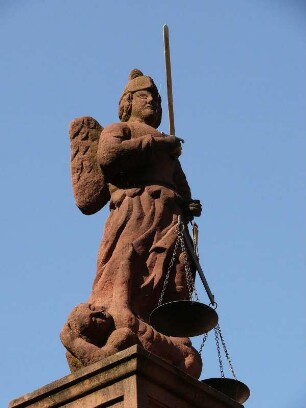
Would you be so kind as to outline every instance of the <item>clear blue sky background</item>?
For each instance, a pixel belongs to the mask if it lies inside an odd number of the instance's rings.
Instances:
[[[162,37],[162,25],[168,23],[170,30],[177,134],[185,139],[182,162],[195,198],[200,198],[204,205],[204,213],[199,221],[201,261],[217,301],[221,325],[238,377],[250,387],[252,394],[245,406],[249,408],[302,408],[306,406],[305,375],[305,342],[306,156],[306,8],[305,1],[291,0],[140,1],[56,0],[0,0],[0,11],[1,181],[1,328],[0,345],[1,355],[0,406],[5,408],[10,400],[68,374],[68,369],[58,335],[67,316],[75,305],[87,299],[95,273],[96,255],[108,209],[90,217],[83,216],[75,206],[70,183],[68,122],[77,116],[92,115],[103,125],[117,121],[117,104],[131,68],[137,67],[154,78],[162,94],[165,113],[161,129],[168,131]],[[205,368],[201,377],[218,376],[217,357],[212,334],[204,351]],[[205,303],[208,299],[199,284],[198,289]],[[199,347],[201,339],[196,337],[194,344]]]

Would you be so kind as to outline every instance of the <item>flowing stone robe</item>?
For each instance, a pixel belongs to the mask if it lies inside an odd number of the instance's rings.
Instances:
[[[105,307],[110,311],[127,308],[142,321],[148,322],[151,311],[157,306],[177,236],[176,229],[178,216],[183,213],[184,206],[191,198],[190,189],[178,159],[171,157],[170,152],[173,147],[164,135],[152,127],[140,122],[123,122],[110,125],[102,131],[98,148],[98,161],[109,184],[111,195],[109,216],[105,226],[104,236],[101,243],[98,256],[96,276],[88,303]],[[169,301],[189,298],[181,253],[171,273],[163,301]],[[128,273],[128,277],[123,278],[124,273]],[[117,297],[121,292],[121,302]],[[131,268],[129,272],[123,270]]]
[[[176,228],[179,215],[183,215],[184,207],[191,198],[189,187],[178,159],[171,157],[174,141],[172,136],[165,136],[154,128],[142,123],[130,122],[121,122],[107,127],[102,131],[99,142],[97,157],[111,194],[109,215],[98,255],[96,276],[88,303],[75,306],[61,332],[61,339],[67,350],[67,357],[70,368],[74,371],[131,346],[137,344],[168,361],[195,378],[200,376],[202,365],[201,355],[192,347],[190,339],[165,336],[150,326],[149,321],[150,312],[158,305],[177,236]],[[169,276],[169,281],[166,287],[163,302],[188,298],[188,293],[183,261],[184,254],[180,254]]]

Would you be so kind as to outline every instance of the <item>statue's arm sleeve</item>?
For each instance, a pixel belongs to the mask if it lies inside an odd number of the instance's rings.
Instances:
[[[109,181],[114,177],[120,173],[124,173],[138,169],[145,165],[152,160],[155,151],[161,149],[171,149],[171,140],[162,136],[145,135],[134,138],[131,138],[131,132],[129,126],[124,123],[118,123],[107,126],[102,132],[100,137],[97,155],[98,162],[103,169],[103,171]]]
[[[182,196],[183,199],[188,201],[191,200],[191,191],[186,177],[184,172],[178,159],[176,159],[176,168],[174,176],[174,181],[177,188],[178,193]]]

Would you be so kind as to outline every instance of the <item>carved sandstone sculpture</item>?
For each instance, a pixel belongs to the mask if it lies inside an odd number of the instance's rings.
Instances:
[[[178,158],[181,153],[181,142],[174,136],[168,136],[158,131],[162,113],[160,96],[152,78],[145,76],[138,70],[133,70],[119,102],[119,117],[121,122],[102,128],[95,119],[88,117],[79,118],[73,121],[70,128],[72,181],[77,205],[86,214],[96,213],[109,201],[110,213],[105,228],[98,255],[96,276],[88,302],[77,306],[71,313],[61,333],[61,339],[67,350],[67,358],[72,372],[133,345],[137,344],[170,362],[197,379],[201,373],[202,363],[199,353],[193,348],[189,339],[165,336],[152,328],[149,323],[149,316],[158,303],[177,236],[176,227],[179,214],[188,219],[201,214],[200,202],[191,199],[191,192]],[[164,297],[165,302],[188,299],[188,294],[182,253],[171,273]]]

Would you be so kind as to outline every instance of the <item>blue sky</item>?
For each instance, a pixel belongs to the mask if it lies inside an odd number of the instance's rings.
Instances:
[[[9,400],[36,389],[69,373],[58,334],[72,308],[88,298],[95,273],[96,255],[108,209],[104,209],[94,216],[86,217],[76,209],[70,183],[68,126],[70,119],[85,115],[93,116],[104,126],[117,120],[117,104],[130,70],[135,66],[155,79],[163,98],[164,117],[160,129],[167,132],[166,88],[163,56],[162,25],[168,23],[170,30],[176,133],[185,139],[181,161],[195,197],[201,199],[205,210],[199,222],[201,263],[218,304],[220,323],[238,378],[249,386],[252,394],[245,406],[249,408],[301,408],[305,406],[305,340],[306,154],[306,43],[305,2],[296,0],[216,1],[201,0],[144,2],[140,1],[56,0],[0,0],[0,78],[2,146],[0,152],[2,196],[1,203],[1,289],[2,331],[0,343],[2,354],[0,406],[7,406]],[[218,362],[212,334],[203,351],[204,367],[202,378],[218,376]],[[208,300],[199,282],[198,287],[203,303]],[[196,337],[194,344],[198,348],[202,339]]]

